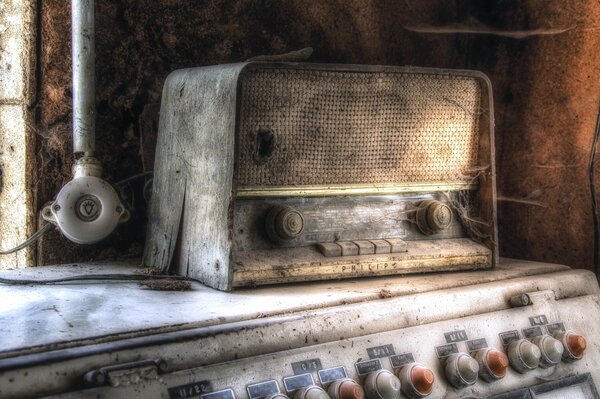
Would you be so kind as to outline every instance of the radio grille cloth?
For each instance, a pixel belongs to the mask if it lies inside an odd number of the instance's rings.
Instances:
[[[434,183],[447,182],[469,182],[468,171],[477,164],[481,86],[476,78],[454,75],[399,72],[370,73],[281,69],[249,70],[242,80],[241,116],[239,123],[239,145],[238,184],[242,186],[259,186]],[[265,161],[257,161],[256,150],[258,129],[269,129],[276,135],[276,142],[272,157]]]

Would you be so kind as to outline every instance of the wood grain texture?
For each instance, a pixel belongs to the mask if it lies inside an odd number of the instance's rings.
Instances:
[[[174,262],[172,270],[182,275],[188,276],[220,289],[230,289],[230,265],[231,252],[230,243],[232,186],[233,182],[235,112],[236,106],[236,80],[242,65],[197,68],[177,71],[170,75],[165,85],[165,99],[162,104],[158,146],[155,167],[155,179],[145,253],[145,263],[165,269]]]

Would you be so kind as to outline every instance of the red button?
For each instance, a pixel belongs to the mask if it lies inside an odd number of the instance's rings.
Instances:
[[[429,369],[420,365],[416,365],[418,366],[413,367],[410,375],[411,381],[416,391],[423,395],[427,395],[431,392],[435,379],[433,372]]]

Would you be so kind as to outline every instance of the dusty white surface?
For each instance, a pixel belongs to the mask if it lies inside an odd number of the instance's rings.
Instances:
[[[96,342],[116,339],[115,334],[130,333],[134,336],[151,334],[166,329],[183,329],[220,324],[303,311],[397,296],[404,296],[424,292],[512,279],[551,272],[570,270],[566,266],[552,265],[534,262],[504,262],[500,267],[489,271],[443,273],[296,284],[221,292],[198,283],[192,283],[192,290],[181,292],[155,291],[138,286],[135,282],[103,281],[72,282],[53,285],[36,285],[14,286],[0,283],[0,354],[22,348],[59,343],[78,346],[74,341],[105,336]],[[51,279],[84,274],[140,273],[135,267],[114,264],[102,265],[51,266],[0,272],[0,278],[25,279]]]
[[[34,15],[35,17],[34,0],[1,0],[0,5],[0,172],[0,249],[11,248],[23,241],[34,231],[34,220],[33,197],[31,186],[33,171],[33,155],[32,146],[35,133],[29,128],[31,119],[30,108],[33,98],[33,73],[34,67],[33,56],[35,32]],[[13,255],[0,255],[0,269],[23,267],[33,264],[33,250],[30,248]]]

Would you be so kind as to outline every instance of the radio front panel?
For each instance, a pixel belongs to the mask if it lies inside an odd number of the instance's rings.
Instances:
[[[166,81],[163,94],[152,198],[144,264],[174,271],[220,289],[278,283],[432,271],[492,268],[497,260],[493,111],[490,81],[480,72],[406,67],[296,63],[253,62],[174,71]],[[438,241],[445,258],[434,252],[424,253],[418,241]],[[353,265],[369,272],[341,273],[336,270],[349,265],[350,256],[358,256]]]

